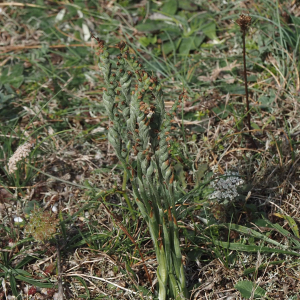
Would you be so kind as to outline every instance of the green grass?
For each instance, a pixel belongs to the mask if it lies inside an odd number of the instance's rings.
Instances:
[[[298,7],[292,9],[291,2],[257,1],[244,8],[242,4],[213,0],[190,6],[192,1],[170,1],[161,6],[162,2],[146,1],[146,6],[137,1],[94,1],[54,2],[42,1],[10,5],[1,2],[0,86],[0,277],[5,288],[0,294],[0,299],[13,295],[19,299],[33,299],[27,292],[34,285],[48,299],[53,299],[53,293],[61,294],[59,278],[64,283],[62,291],[66,299],[156,299],[156,286],[151,287],[139,251],[143,254],[148,273],[155,285],[157,263],[151,237],[134,201],[130,182],[124,183],[123,169],[107,140],[109,121],[102,102],[102,90],[105,85],[98,67],[97,46],[91,38],[91,32],[111,46],[110,51],[115,54],[114,45],[122,39],[137,53],[146,70],[159,78],[164,87],[166,108],[170,108],[184,88],[189,97],[178,110],[171,153],[176,172],[175,180],[181,183],[183,196],[177,203],[181,244],[190,299],[218,299],[224,297],[267,299],[297,299],[300,285],[298,278],[300,239],[298,227],[300,218],[298,193],[299,187],[299,44],[300,22]],[[25,231],[35,205],[52,214],[59,222],[55,235],[42,243],[36,241]],[[242,35],[236,21],[241,13],[252,16],[252,25],[246,37],[247,68],[252,134],[258,148],[252,150],[244,136],[247,131],[242,52]],[[212,182],[228,171],[238,171],[245,183],[235,201],[209,201]],[[17,171],[11,174],[7,168],[10,158],[20,145],[35,140],[29,155],[17,163]],[[15,222],[16,217],[22,218],[23,222]]]

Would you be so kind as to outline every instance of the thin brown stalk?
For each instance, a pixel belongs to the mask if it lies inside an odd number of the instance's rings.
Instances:
[[[242,13],[237,21],[238,26],[239,25],[242,32],[243,50],[243,54],[244,74],[244,83],[245,87],[246,103],[247,124],[249,132],[249,136],[248,137],[249,141],[252,145],[253,148],[257,148],[257,146],[251,134],[251,118],[249,101],[248,84],[247,79],[246,58],[246,54],[245,37],[248,30],[251,24],[251,18],[249,15],[247,16],[243,14]]]
[[[251,130],[251,119],[250,112],[249,101],[248,86],[247,77],[246,60],[246,53],[245,40],[246,32],[247,31],[243,30],[242,41],[243,39],[243,55],[244,73],[244,80],[245,90],[246,100],[247,112],[247,116],[248,128],[250,132]]]

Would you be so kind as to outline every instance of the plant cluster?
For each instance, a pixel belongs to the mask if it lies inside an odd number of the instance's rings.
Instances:
[[[179,243],[179,232],[177,224],[177,214],[175,209],[176,201],[180,196],[175,179],[169,151],[172,133],[175,128],[171,123],[177,107],[186,96],[183,92],[175,102],[169,112],[165,111],[162,87],[159,82],[158,78],[149,75],[131,52],[127,44],[120,42],[117,46],[121,53],[115,58],[110,55],[104,41],[97,39],[99,46],[100,62],[99,66],[102,72],[106,86],[103,92],[103,99],[106,110],[111,122],[109,129],[108,138],[124,168],[125,172],[131,181],[135,201],[148,226],[154,246],[158,263],[157,276],[159,287],[159,299],[183,299],[187,297],[185,275]]]

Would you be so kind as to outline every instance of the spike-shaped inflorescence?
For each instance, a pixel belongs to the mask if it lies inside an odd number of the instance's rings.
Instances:
[[[106,87],[103,92],[103,102],[111,122],[108,134],[108,139],[124,167],[126,174],[130,177],[135,201],[148,226],[155,249],[158,262],[157,276],[159,288],[158,296],[160,300],[171,299],[187,299],[187,292],[185,284],[185,278],[180,247],[175,206],[177,193],[169,148],[172,140],[171,133],[175,128],[172,124],[176,109],[186,94],[181,94],[168,113],[166,113],[163,98],[162,87],[158,82],[157,78],[149,75],[138,61],[134,54],[124,42],[120,42],[117,46],[121,53],[114,57],[109,55],[109,50],[103,41],[96,38],[99,45],[100,62],[99,66],[104,78]],[[132,164],[135,158],[136,163]]]

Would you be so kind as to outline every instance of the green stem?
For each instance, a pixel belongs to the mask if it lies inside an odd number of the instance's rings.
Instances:
[[[124,169],[125,171],[123,175],[123,180],[122,187],[123,197],[124,197],[127,204],[127,205],[132,217],[132,220],[135,221],[136,219],[134,211],[132,206],[130,200],[127,195],[126,190],[127,177],[127,173],[124,165]]]

